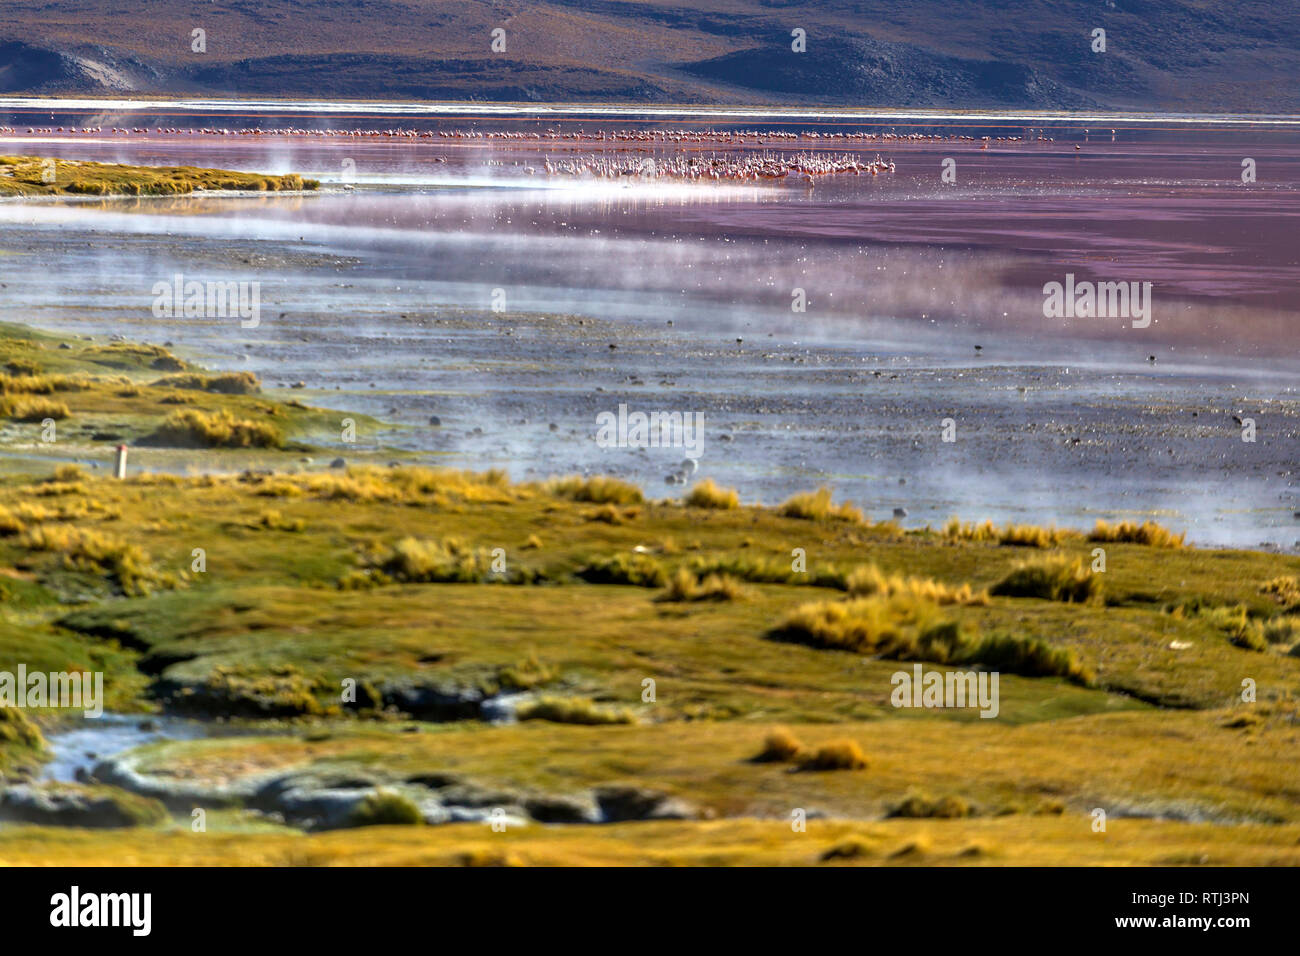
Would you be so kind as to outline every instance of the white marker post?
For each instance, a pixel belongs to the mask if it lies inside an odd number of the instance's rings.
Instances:
[[[117,450],[114,475],[118,479],[125,479],[126,475],[127,451],[127,446],[124,444],[117,446]]]

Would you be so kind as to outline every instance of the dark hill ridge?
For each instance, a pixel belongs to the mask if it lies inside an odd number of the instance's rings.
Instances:
[[[912,46],[871,39],[836,39],[820,42],[817,56],[796,56],[774,44],[741,51],[683,67],[686,72],[742,90],[786,98],[803,96],[809,90],[832,90],[841,101],[876,104],[929,105],[956,103],[973,107],[1083,107],[1100,105],[1097,99],[1075,91],[1047,77],[1033,67],[1023,64],[945,56]]]
[[[652,102],[728,102],[913,107],[1084,107],[1221,112],[1300,113],[1300,5],[1251,0],[1224,7],[1199,0],[839,0],[697,0],[544,0],[514,3],[488,0],[166,0],[83,0],[75,6],[40,0],[8,0],[0,6],[0,93],[65,93],[157,92],[331,97]],[[1091,31],[1099,26],[1107,31],[1107,53],[1091,52]],[[791,52],[791,29],[807,32],[807,53]],[[506,29],[507,52],[491,52],[491,30]],[[191,34],[196,27],[206,32],[206,53],[191,51]]]

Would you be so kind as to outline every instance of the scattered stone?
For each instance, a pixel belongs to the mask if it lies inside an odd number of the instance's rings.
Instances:
[[[613,822],[651,820],[685,820],[698,818],[698,812],[686,802],[658,791],[632,786],[607,786],[596,789],[595,796],[603,822]]]
[[[341,457],[337,457],[330,462],[330,468],[339,469],[346,467],[346,463],[345,459]]]
[[[564,824],[590,824],[602,822],[601,810],[592,796],[580,797],[542,795],[526,798],[523,805],[524,809],[533,820],[541,823]]]

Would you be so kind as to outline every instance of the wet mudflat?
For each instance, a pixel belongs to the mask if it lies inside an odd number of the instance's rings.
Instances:
[[[903,507],[908,527],[959,516],[1088,526],[1097,518],[1155,516],[1200,543],[1293,548],[1300,535],[1295,467],[1300,444],[1293,224],[1300,207],[1300,151],[1258,133],[1086,139],[982,149],[976,144],[872,145],[863,152],[895,161],[894,175],[826,178],[810,190],[794,184],[609,182],[535,175],[547,151],[513,146],[310,141],[58,140],[5,146],[106,160],[192,163],[313,175],[327,183],[320,196],[124,200],[0,205],[4,318],[67,332],[163,342],[215,368],[248,370],[314,404],[365,412],[393,425],[357,441],[403,448],[461,468],[505,467],[514,477],[606,471],[671,496],[685,489],[664,482],[683,460],[683,449],[601,448],[595,440],[597,415],[627,409],[703,414],[705,426],[699,472],[768,504],[823,483],[882,518]],[[256,329],[227,318],[156,319],[152,288],[179,273],[199,280],[259,281],[263,314]],[[1042,285],[1066,278],[1153,283],[1153,323],[1138,330],[1127,317],[1044,319]],[[1240,181],[1241,155],[1252,155],[1268,173],[1248,189]],[[956,160],[957,182],[940,181],[942,159]],[[1255,419],[1256,442],[1242,442],[1241,419]]]

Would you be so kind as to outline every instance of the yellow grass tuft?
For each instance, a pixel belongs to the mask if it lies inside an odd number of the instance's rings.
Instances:
[[[765,738],[763,749],[752,758],[752,762],[789,762],[794,760],[805,751],[805,747],[787,727],[775,727]]]
[[[665,591],[654,599],[659,602],[733,601],[742,598],[745,592],[739,582],[727,575],[709,574],[701,580],[687,568],[679,568],[669,580]]]
[[[7,414],[16,421],[27,423],[41,422],[47,419],[60,420],[68,418],[71,413],[66,403],[44,399],[37,398],[18,401],[10,407]]]
[[[685,499],[685,504],[690,507],[729,510],[739,508],[740,504],[738,493],[735,489],[721,488],[710,478],[697,483]]]
[[[1260,593],[1272,596],[1286,612],[1300,610],[1300,579],[1295,576],[1278,576],[1264,583],[1259,589]]]
[[[982,606],[989,604],[989,594],[985,591],[975,592],[968,582],[955,588],[929,578],[907,577],[896,574],[887,576],[874,564],[856,566],[844,579],[844,589],[852,596],[868,596],[879,595],[885,597],[904,595],[944,605]]]
[[[946,524],[943,531],[944,538],[951,542],[995,543],[1006,546],[1049,548],[1058,546],[1066,541],[1082,537],[1079,533],[1068,529],[1030,525],[1018,525],[1010,524],[1000,529],[987,519],[980,524],[964,524],[954,516]]]
[[[799,769],[807,771],[860,770],[868,766],[867,758],[856,741],[849,739],[843,739],[830,742],[819,747],[812,751],[806,751],[799,759]]]
[[[228,411],[223,410],[210,414],[194,409],[174,411],[150,437],[149,443],[172,447],[229,448],[281,448],[285,442],[279,429],[268,423],[236,418]]]
[[[816,492],[796,494],[777,508],[777,513],[783,516],[808,520],[842,520],[857,524],[867,524],[866,518],[861,511],[848,502],[843,502],[838,505],[833,505],[831,491],[825,487],[821,487]]]
[[[64,568],[69,570],[109,575],[126,595],[142,597],[158,586],[175,586],[176,580],[173,576],[159,574],[151,565],[147,556],[140,548],[99,532],[68,526],[39,525],[23,532],[19,544],[29,549],[60,554]]]
[[[1114,524],[1099,520],[1093,530],[1088,536],[1088,541],[1104,543],[1112,542],[1121,543],[1132,543],[1155,547],[1175,549],[1183,546],[1185,534],[1175,534],[1162,526],[1152,521],[1146,521],[1141,524],[1126,521]]]
[[[1031,597],[1077,603],[1100,599],[1101,593],[1101,578],[1079,559],[1072,559],[1063,555],[1053,555],[1018,562],[1005,577],[990,590],[993,595],[1016,597]]]
[[[566,498],[575,501],[599,504],[634,505],[643,503],[644,497],[640,489],[630,483],[607,476],[585,477],[575,475],[553,479],[544,486],[547,493],[554,497]]]

